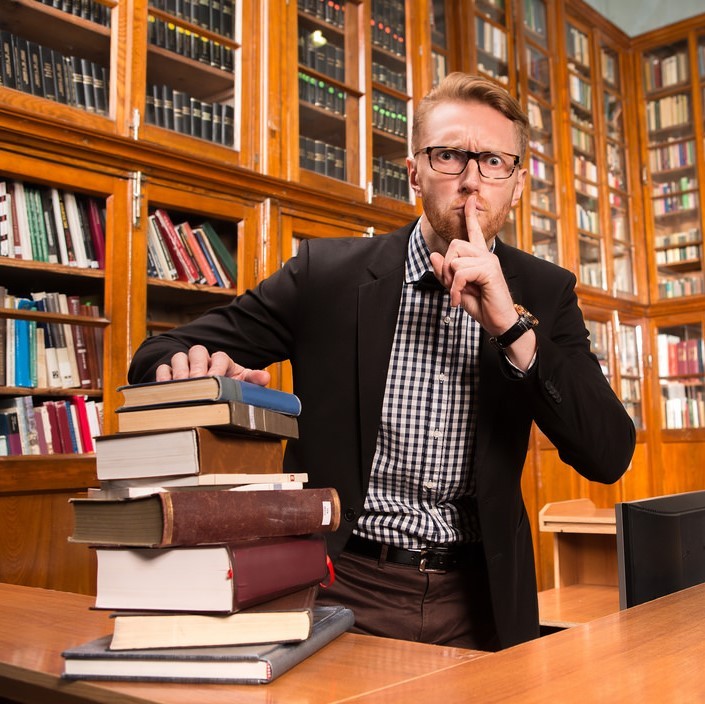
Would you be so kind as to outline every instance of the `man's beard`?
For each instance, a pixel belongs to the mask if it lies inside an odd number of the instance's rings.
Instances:
[[[464,216],[458,216],[458,211],[439,211],[434,208],[429,211],[426,207],[426,215],[436,234],[443,240],[449,244],[456,239],[468,240],[468,236]],[[487,242],[491,241],[503,227],[511,209],[511,204],[507,203],[500,210],[494,212],[483,210],[484,220],[481,224],[484,237]]]

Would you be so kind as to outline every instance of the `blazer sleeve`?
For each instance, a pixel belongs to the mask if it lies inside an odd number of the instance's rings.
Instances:
[[[541,310],[539,326],[535,330],[538,343],[538,352],[535,373],[529,376],[530,391],[527,395],[535,422],[557,448],[560,458],[589,480],[612,483],[618,480],[629,466],[635,446],[636,434],[633,422],[602,372],[599,362],[590,349],[589,337],[574,289],[575,275],[563,272],[563,286],[554,288],[554,300],[543,306],[537,299],[535,310]]]

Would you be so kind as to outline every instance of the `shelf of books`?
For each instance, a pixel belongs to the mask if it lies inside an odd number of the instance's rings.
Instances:
[[[625,88],[620,53],[602,38],[599,44],[599,60],[601,84],[602,122],[602,137],[604,145],[606,179],[602,179],[602,201],[606,199],[609,205],[609,216],[608,245],[611,256],[607,256],[611,281],[608,287],[615,295],[629,295],[634,296],[638,293],[635,272],[635,244],[632,234],[631,191],[628,166],[628,152],[625,128],[624,102]]]
[[[518,8],[522,21],[517,25],[518,48],[520,63],[519,95],[530,121],[530,133],[527,184],[523,198],[529,221],[522,228],[522,232],[530,233],[532,253],[537,256],[557,264],[561,264],[560,217],[557,158],[554,137],[556,133],[555,114],[556,103],[552,62],[556,52],[552,18],[548,11],[554,7],[543,0],[525,0]]]
[[[105,253],[113,251],[111,218],[105,214],[116,183],[113,178],[60,167],[13,155],[11,169],[0,174],[0,381],[0,456],[25,457],[91,454],[94,450],[94,438],[103,432],[104,344],[112,338],[111,321],[106,312],[106,277],[114,275],[121,264],[109,260]]]
[[[298,83],[298,102],[299,166],[305,172],[310,172],[343,182],[360,185],[361,166],[359,148],[362,138],[360,130],[363,124],[361,102],[364,90],[359,74],[359,58],[354,48],[360,44],[359,25],[363,8],[356,2],[323,2],[319,0],[298,0],[297,27]]]
[[[647,215],[652,221],[655,275],[658,298],[665,299],[705,294],[702,252],[702,217],[699,194],[698,151],[694,119],[693,92],[691,88],[691,78],[695,73],[690,64],[689,41],[685,39],[644,51],[641,60],[645,101],[645,121],[648,150],[648,180]]]
[[[46,118],[68,121],[81,126],[92,126],[110,132],[115,132],[115,125],[109,118],[116,114],[110,102],[110,80],[116,80],[117,73],[111,74],[110,58],[116,34],[116,2],[89,0],[81,2],[70,0],[60,3],[25,0],[1,0],[0,5],[0,38],[2,49],[0,91],[4,105],[41,112]]]
[[[600,225],[599,198],[599,176],[597,152],[597,118],[595,92],[593,84],[593,75],[595,64],[591,36],[588,30],[569,18],[565,24],[565,37],[570,123],[570,129],[573,167],[575,176],[573,181],[576,234],[580,283],[600,289],[606,288],[604,235]]]
[[[134,64],[135,106],[138,115],[132,115],[132,130],[139,138],[191,152],[197,151],[226,163],[242,164],[246,161],[241,154],[246,133],[241,130],[241,104],[251,101],[250,83],[242,80],[243,55],[252,48],[242,46],[243,27],[250,24],[250,5],[232,0],[175,3],[168,0],[150,0],[146,11],[146,59],[143,65],[138,62]],[[138,41],[142,36],[142,14],[138,12],[132,29]]]
[[[452,7],[448,7],[448,0],[432,0],[431,25],[431,69],[432,85],[436,86],[451,70],[452,63],[450,53],[448,24],[452,17]]]
[[[405,159],[409,154],[409,144],[412,116],[413,77],[411,70],[411,44],[407,41],[409,24],[408,9],[404,0],[372,0],[370,24],[371,36],[371,57],[372,81],[371,85],[372,131],[372,189],[375,196],[406,202],[411,200]]]
[[[656,325],[656,345],[661,407],[661,427],[666,430],[683,430],[705,428],[705,376],[703,340],[703,326],[700,318],[674,324]]]
[[[477,0],[473,7],[475,43],[475,61],[478,74],[495,81],[514,93],[515,82],[514,59],[514,48],[512,38],[512,25],[513,19],[511,3],[504,0]]]
[[[189,321],[210,307],[227,304],[236,294],[253,285],[258,264],[255,243],[256,239],[257,217],[254,209],[231,198],[195,192],[190,189],[180,190],[174,185],[147,184],[145,188],[148,205],[140,226],[146,240],[146,302],[147,334],[155,334]]]
[[[641,324],[633,322],[619,321],[616,326],[617,338],[617,367],[619,378],[619,395],[634,424],[637,431],[645,430],[643,393],[644,378],[643,367],[643,330]]]

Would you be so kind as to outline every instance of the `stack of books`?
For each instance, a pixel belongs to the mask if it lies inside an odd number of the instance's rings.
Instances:
[[[72,500],[75,523],[70,541],[91,544],[97,555],[97,591],[95,608],[112,610],[114,633],[65,651],[64,677],[73,678],[266,683],[272,680],[347,630],[355,620],[349,608],[315,606],[318,585],[329,577],[324,534],[337,529],[340,519],[340,501],[334,488],[306,488],[307,474],[282,471],[282,439],[297,437],[300,402],[295,395],[223,377],[203,378],[120,387],[125,401],[118,414],[118,434],[96,437],[96,463],[100,487]]]

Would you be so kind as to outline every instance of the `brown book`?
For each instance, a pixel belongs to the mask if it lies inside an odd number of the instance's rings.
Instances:
[[[195,488],[186,492],[169,491],[138,498],[112,499],[77,497],[71,499],[75,522],[71,541],[104,545],[159,547],[223,543],[262,537],[276,537],[335,531],[340,523],[340,504],[337,492],[332,488],[303,488],[295,491],[267,490],[245,492]]]
[[[110,650],[126,650],[144,648],[200,647],[206,646],[251,644],[302,641],[310,636],[313,619],[313,612],[318,586],[311,586],[242,610],[233,614],[219,615],[180,612],[154,613],[119,611],[114,614],[114,630]]]
[[[183,611],[201,613],[232,613],[321,582],[327,577],[326,545],[322,535],[290,536],[273,539],[266,538],[222,544],[160,549],[96,547],[97,567],[96,607],[117,610]]]
[[[209,474],[274,474],[282,472],[283,446],[281,439],[214,432],[205,428],[188,428],[143,434],[118,434],[95,437],[97,474],[99,480],[132,479],[169,476]]]
[[[234,432],[244,432],[268,435],[283,438],[298,438],[298,418],[246,403],[234,402],[184,405],[143,409],[121,409],[117,414],[119,432],[141,432],[203,426],[213,427]]]

